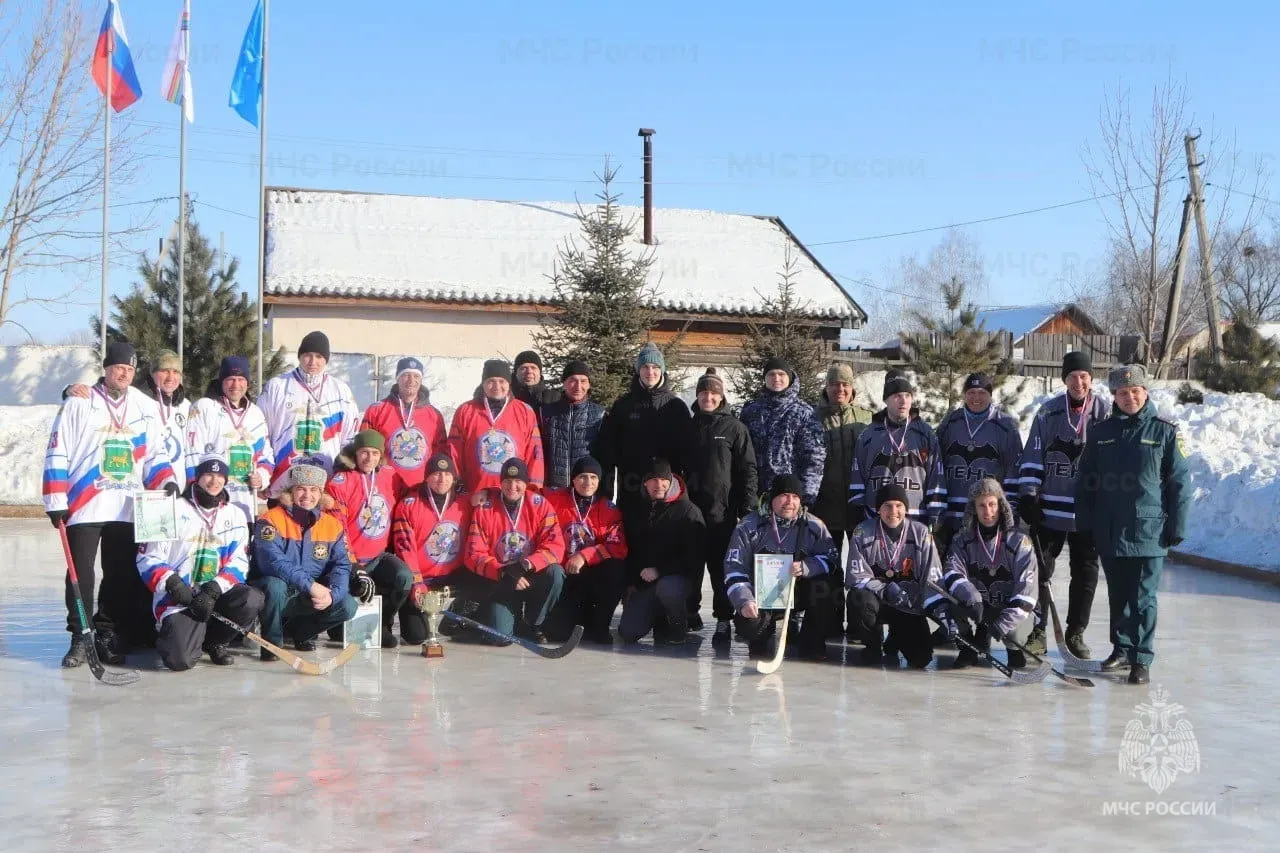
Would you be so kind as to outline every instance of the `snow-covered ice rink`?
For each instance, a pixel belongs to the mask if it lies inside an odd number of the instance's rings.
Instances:
[[[1155,677],[1192,727],[1201,762],[1161,790],[1120,770],[1121,739],[1149,692],[1097,674],[1091,691],[1048,679],[1042,685],[1010,686],[989,670],[945,671],[955,651],[939,652],[943,671],[911,672],[790,661],[773,677],[756,675],[739,643],[726,655],[710,648],[710,632],[682,651],[581,647],[564,660],[542,660],[520,649],[448,645],[445,659],[428,663],[415,648],[365,653],[329,678],[307,678],[244,649],[232,668],[203,663],[186,674],[163,671],[153,653],[130,656],[143,680],[121,689],[97,684],[87,668],[63,671],[62,563],[56,536],[45,521],[0,520],[0,692],[5,705],[0,850],[417,851],[659,850],[669,851],[828,850],[1274,850],[1280,848],[1280,749],[1275,722],[1280,703],[1278,589],[1174,564],[1163,577]],[[1098,657],[1107,653],[1105,589],[1100,587],[1088,639]],[[1056,590],[1066,600],[1065,557]]]

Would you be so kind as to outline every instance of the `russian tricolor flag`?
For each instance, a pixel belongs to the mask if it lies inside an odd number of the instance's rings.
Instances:
[[[100,29],[92,62],[92,76],[100,91],[106,94],[108,70],[111,74],[111,105],[115,112],[120,112],[140,99],[142,92],[129,49],[123,21],[116,0],[108,0],[108,7]],[[108,57],[110,57],[110,68],[108,69]]]

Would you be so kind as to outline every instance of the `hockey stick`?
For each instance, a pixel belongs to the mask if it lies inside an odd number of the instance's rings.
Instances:
[[[97,653],[95,633],[87,616],[67,535],[65,522],[60,521],[58,525],[70,582],[76,603],[78,617],[82,627],[81,634],[87,646],[86,660],[92,673],[100,682],[113,686],[122,686],[138,681],[141,673],[132,670],[119,672],[106,670]]]
[[[508,635],[480,622],[455,613],[449,610],[442,610],[441,614],[454,620],[460,624],[479,631],[495,638],[517,644],[544,658],[557,659],[565,657],[577,647],[584,632],[583,626],[575,625],[569,638],[563,645],[548,648],[522,638]]]
[[[1024,647],[1016,642],[1010,634],[1000,641],[1008,642],[1025,655],[1034,659],[1039,666],[1028,675],[1034,676],[1034,682],[1042,681],[1051,673],[1060,678],[1078,686],[1093,686],[1091,682],[1087,683],[1078,683],[1079,679],[1068,676],[1052,668],[1051,664],[1040,657],[1031,653]],[[953,604],[960,604],[951,594],[931,580],[927,583],[933,590]],[[973,651],[978,650],[957,634],[957,643],[962,643]],[[1032,683],[1029,681],[1019,681],[1019,683]],[[1018,679],[1011,675],[1016,682]]]
[[[1090,679],[1068,675],[1053,668],[1045,659],[1026,648],[1010,635],[1002,640],[1009,643],[1029,658],[1034,660],[1044,666],[1049,666],[1051,673],[1064,682],[1080,687],[1093,687],[1094,683]]]
[[[1082,659],[1072,654],[1067,646],[1061,622],[1052,593],[1051,583],[1047,582],[1041,585],[1045,591],[1047,603],[1051,615],[1056,645],[1067,667],[1087,672],[1100,672],[1102,662]],[[1043,572],[1045,563],[1038,537],[1033,531],[1030,537],[1041,572]]]
[[[320,662],[309,660],[269,642],[260,636],[242,627],[232,620],[215,611],[211,615],[262,648],[268,651],[300,673],[315,676],[326,675],[349,662],[360,651],[360,645],[348,643],[338,655]]]
[[[796,577],[792,576],[788,586],[787,601],[780,633],[778,637],[776,650],[773,658],[769,661],[758,660],[756,665],[757,671],[761,674],[767,675],[775,672],[781,667],[784,657],[790,617],[792,610]]]

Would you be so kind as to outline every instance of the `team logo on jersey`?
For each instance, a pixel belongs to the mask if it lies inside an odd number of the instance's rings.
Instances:
[[[568,545],[568,555],[574,555],[584,548],[595,543],[595,538],[590,528],[585,524],[579,521],[572,521],[565,532]]]
[[[511,435],[504,431],[492,429],[480,436],[477,446],[478,461],[483,471],[490,474],[498,474],[504,462],[518,455],[516,443]]]
[[[416,469],[424,464],[426,457],[427,442],[423,433],[415,427],[408,427],[397,430],[391,437],[387,445],[387,451],[392,464],[402,469]]]
[[[1150,703],[1140,703],[1134,707],[1137,716],[1127,723],[1121,743],[1118,762],[1120,771],[1131,777],[1138,776],[1158,794],[1163,793],[1176,779],[1179,773],[1197,773],[1201,767],[1198,743],[1189,720],[1182,718],[1186,708],[1170,700],[1170,694],[1160,684],[1149,691]]]
[[[193,554],[192,585],[197,587],[215,577],[219,568],[219,558],[218,551],[213,548],[201,548]]]
[[[437,523],[423,545],[424,554],[437,565],[445,565],[455,560],[459,555],[461,549],[462,539],[459,527],[454,521],[442,521]]]
[[[374,492],[361,510],[359,516],[359,528],[368,538],[378,538],[384,535],[389,529],[390,511],[386,501],[380,494]]]
[[[304,419],[297,421],[295,428],[295,449],[301,453],[316,453],[321,449],[323,430],[321,422],[315,419]]]
[[[903,560],[901,573],[903,577],[908,577],[912,576],[914,567],[914,560],[909,557]]]
[[[107,438],[102,445],[102,461],[100,465],[101,472],[108,478],[117,482],[124,482],[132,477],[134,470],[133,445],[128,438]]]
[[[164,435],[164,445],[165,453],[171,461],[175,461],[182,457],[183,451],[179,437],[177,433],[166,431]]]
[[[529,540],[522,532],[512,530],[506,533],[499,539],[497,549],[499,561],[504,564],[516,561],[526,556]]]

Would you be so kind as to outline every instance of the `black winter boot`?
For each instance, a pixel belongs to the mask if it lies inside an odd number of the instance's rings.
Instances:
[[[107,630],[98,630],[95,636],[95,645],[98,656],[102,663],[112,665],[121,665],[125,663],[125,656],[122,652],[119,639],[113,631]]]
[[[1132,664],[1128,677],[1127,682],[1133,685],[1144,685],[1149,683],[1150,679],[1149,669],[1146,665],[1138,664]]]
[[[723,648],[731,645],[732,635],[732,624],[730,620],[718,620],[712,639],[712,646],[718,648]]]
[[[1106,673],[1117,673],[1130,668],[1130,664],[1126,655],[1118,649],[1113,649],[1111,655],[1101,664],[1100,671]]]
[[[73,668],[78,667],[86,662],[88,653],[88,645],[83,636],[77,633],[71,636],[70,648],[64,656],[61,662],[61,666],[65,668]]]
[[[225,643],[219,645],[211,646],[204,649],[209,656],[211,661],[216,665],[223,666],[234,664],[234,658],[230,653]]]

